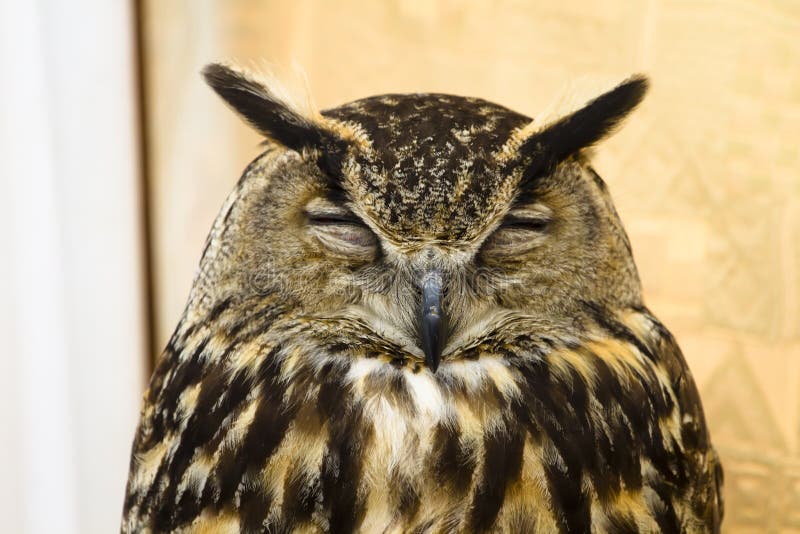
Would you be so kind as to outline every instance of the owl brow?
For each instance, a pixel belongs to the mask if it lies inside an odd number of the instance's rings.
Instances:
[[[346,206],[336,203],[330,205],[312,206],[311,202],[304,210],[305,215],[316,223],[325,224],[340,223],[363,224],[362,220]]]
[[[324,194],[324,198],[334,204],[343,204],[350,200],[348,192],[344,189],[339,181],[330,177],[326,184],[326,189]]]
[[[528,204],[510,207],[506,215],[506,219],[531,220],[535,219],[538,220],[550,219],[553,215],[553,210],[542,202],[533,202]]]
[[[537,192],[534,187],[529,186],[519,190],[512,201],[509,207],[509,211],[521,209],[525,208],[535,203],[538,199]]]
[[[332,190],[327,190],[320,196],[308,203],[304,210],[305,215],[314,222],[320,224],[341,224],[345,223],[362,225],[366,224],[361,217],[348,207],[348,198],[346,192],[341,189],[334,189]]]
[[[344,179],[343,170],[343,161],[350,145],[345,140],[332,139],[327,142],[317,147],[318,151],[318,155],[316,159],[316,164],[323,173],[328,183],[329,188],[333,190],[341,190],[341,184]]]

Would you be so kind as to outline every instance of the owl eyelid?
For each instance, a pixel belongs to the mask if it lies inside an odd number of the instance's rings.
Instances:
[[[339,222],[335,222],[311,223],[309,227],[311,234],[315,236],[319,242],[335,255],[367,259],[373,256],[377,248],[377,239],[374,233],[363,223],[355,224],[351,222]]]
[[[336,204],[317,199],[309,203],[304,210],[309,230],[323,246],[335,255],[353,258],[367,259],[373,255],[377,247],[377,238],[365,222],[347,208]]]
[[[545,231],[553,219],[553,210],[548,206],[540,201],[535,203],[514,208],[507,213],[504,219],[500,224],[500,228],[516,229],[524,231],[532,231],[541,232]]]
[[[306,214],[309,220],[312,224],[323,225],[348,225],[362,227],[367,227],[367,225],[358,217],[351,213],[329,213],[325,212],[321,213],[307,213]]]
[[[513,215],[505,218],[499,227],[505,228],[536,231],[540,232],[546,230],[552,220],[550,217],[538,216],[540,217],[520,216],[513,216]]]
[[[347,225],[363,227],[367,227],[364,221],[356,215],[347,207],[340,202],[336,202],[324,197],[316,197],[306,204],[303,211],[309,223],[319,225]]]

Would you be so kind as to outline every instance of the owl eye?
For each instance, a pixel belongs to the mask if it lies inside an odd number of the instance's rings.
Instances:
[[[366,227],[363,222],[353,214],[346,213],[342,214],[336,213],[307,213],[307,215],[311,224],[324,225],[350,225]]]
[[[534,207],[509,213],[485,244],[485,251],[492,253],[508,255],[523,253],[542,244],[546,238],[552,222],[552,210],[540,205]]]
[[[549,218],[539,217],[523,217],[509,216],[501,223],[500,228],[507,229],[512,229],[535,232],[542,232],[546,231],[551,221]]]
[[[318,241],[330,251],[337,255],[366,259],[372,257],[377,249],[377,239],[375,235],[360,218],[347,210],[337,206],[333,209],[306,209],[306,215],[310,232],[316,237]]]

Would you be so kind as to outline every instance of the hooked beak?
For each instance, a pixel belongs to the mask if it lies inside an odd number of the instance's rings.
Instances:
[[[422,347],[425,357],[426,365],[435,373],[439,365],[441,355],[446,339],[446,317],[441,306],[442,294],[442,272],[435,269],[425,273],[422,282],[422,295],[420,325]]]

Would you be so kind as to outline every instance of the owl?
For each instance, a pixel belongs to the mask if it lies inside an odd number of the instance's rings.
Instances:
[[[484,100],[443,94],[392,94],[370,97],[321,112],[286,95],[278,86],[232,66],[212,63],[203,72],[212,89],[267,140],[265,151],[247,167],[213,224],[185,310],[158,363],[145,397],[131,458],[121,532],[537,533],[719,532],[723,511],[721,465],[710,440],[697,388],[674,337],[645,306],[630,244],[605,184],[589,162],[589,149],[609,134],[642,99],[649,83],[636,75],[564,111],[532,118]]]

